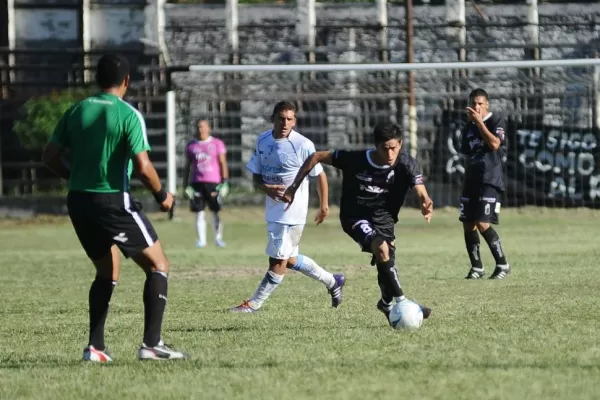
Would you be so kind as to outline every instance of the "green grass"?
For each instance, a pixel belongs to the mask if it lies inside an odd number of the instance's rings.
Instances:
[[[506,281],[464,281],[468,263],[456,210],[438,210],[431,225],[426,225],[415,210],[403,210],[397,227],[400,276],[407,295],[433,308],[433,316],[416,332],[392,331],[375,307],[379,295],[374,268],[368,265],[369,259],[341,230],[335,214],[322,227],[307,226],[300,250],[332,271],[344,271],[348,280],[341,309],[330,309],[330,298],[322,285],[291,272],[259,313],[248,316],[224,312],[252,294],[265,269],[265,230],[260,209],[234,209],[225,211],[227,249],[194,249],[195,233],[191,214],[180,213],[178,221],[168,222],[163,215],[152,217],[172,265],[164,332],[165,341],[193,354],[189,362],[141,363],[136,360],[143,320],[141,293],[144,275],[132,262],[125,261],[107,324],[107,342],[116,360],[109,366],[83,364],[79,359],[87,338],[87,292],[94,273],[66,219],[48,218],[33,222],[0,221],[1,294],[0,311],[0,399],[126,399],[130,398],[223,399],[597,399],[600,375],[598,255],[598,213],[587,210],[503,210],[499,231],[514,272]],[[492,267],[492,258],[484,243],[481,252],[489,272]]]

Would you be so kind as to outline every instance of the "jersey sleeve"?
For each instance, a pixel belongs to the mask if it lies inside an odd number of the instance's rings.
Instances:
[[[255,174],[261,174],[261,170],[260,154],[259,147],[260,139],[258,139],[256,145],[254,152],[247,164],[246,166],[248,170]]]
[[[424,185],[424,179],[421,170],[420,166],[417,160],[411,156],[407,156],[406,160],[404,163],[406,169],[406,173],[409,180],[409,186],[412,187],[419,185]]]
[[[128,119],[126,120],[125,129],[125,135],[130,152],[134,156],[144,151],[150,151],[150,147],[148,141],[145,122],[141,114],[137,112],[132,112]]]
[[[222,140],[218,140],[217,145],[217,152],[219,155],[224,154],[226,154],[226,147],[223,141]]]
[[[350,164],[351,166],[351,153],[346,150],[341,150],[332,150],[332,166],[339,169],[343,171],[343,170],[347,169]]]
[[[304,163],[310,156],[316,152],[316,150],[313,142],[307,140],[303,147],[301,149],[300,154],[302,163]],[[320,175],[323,171],[322,165],[318,162],[309,173],[309,176],[314,177]]]
[[[493,123],[491,127],[491,133],[495,135],[499,139],[501,143],[504,143],[506,138],[506,134],[505,133],[507,122],[506,118],[502,115],[499,115],[498,117],[493,120]]]

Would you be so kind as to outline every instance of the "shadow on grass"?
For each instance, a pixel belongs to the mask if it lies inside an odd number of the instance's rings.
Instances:
[[[9,370],[14,369],[50,368],[70,367],[82,366],[89,364],[78,359],[69,360],[65,361],[65,358],[45,358],[41,360],[11,358],[5,359],[0,359],[0,370],[5,369]],[[101,365],[106,366],[107,364]]]
[[[303,361],[299,360],[267,360],[260,362],[254,362],[250,360],[234,360],[194,359],[193,354],[191,359],[186,361],[176,360],[169,360],[157,362],[141,361],[134,359],[118,359],[110,364],[101,364],[84,362],[79,360],[65,360],[61,358],[50,358],[42,360],[0,359],[0,370],[34,369],[88,367],[96,368],[115,367],[130,367],[136,364],[146,367],[154,365],[174,367],[212,370],[217,369],[247,369],[292,368],[296,369],[303,367],[310,368],[314,367],[314,362],[310,360]],[[500,370],[504,371],[512,369],[545,370],[554,370],[575,369],[589,371],[600,371],[600,365],[590,364],[581,364],[575,361],[568,361],[563,363],[518,361],[504,363],[498,362],[483,362],[470,364],[446,362],[437,362],[429,363],[425,360],[415,361],[402,360],[392,361],[382,361],[377,368],[409,371],[418,368],[427,369],[431,371],[472,370]],[[345,360],[342,357],[320,362],[320,367],[325,367],[329,364],[338,369],[346,369],[353,370],[365,366],[361,360]]]

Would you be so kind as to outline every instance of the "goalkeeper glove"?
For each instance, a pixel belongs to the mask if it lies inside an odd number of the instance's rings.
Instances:
[[[193,200],[195,195],[195,191],[193,187],[189,185],[185,188],[185,193],[187,197],[191,200]]]
[[[216,189],[218,193],[219,197],[224,198],[228,195],[230,188],[230,186],[227,180],[225,179],[223,179],[221,184],[217,185]]]

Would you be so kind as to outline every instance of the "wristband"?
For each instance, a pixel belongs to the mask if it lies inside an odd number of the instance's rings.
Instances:
[[[158,192],[153,193],[153,195],[155,199],[155,201],[159,204],[163,203],[167,198],[167,193],[162,186]]]

